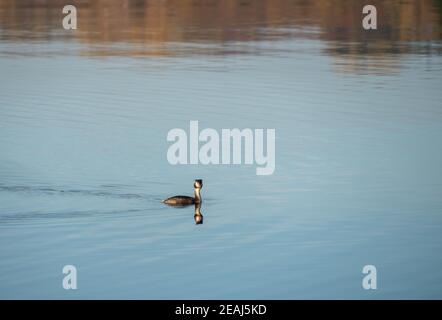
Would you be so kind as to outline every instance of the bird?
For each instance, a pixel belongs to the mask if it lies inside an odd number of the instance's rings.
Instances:
[[[184,206],[194,204],[200,204],[202,201],[201,195],[200,191],[201,191],[203,185],[203,181],[200,179],[196,179],[194,182],[194,197],[185,196],[179,195],[167,198],[167,199],[162,200],[163,203],[174,206]]]

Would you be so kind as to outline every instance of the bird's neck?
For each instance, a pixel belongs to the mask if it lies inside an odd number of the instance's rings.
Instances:
[[[199,188],[195,188],[194,190],[195,196],[195,202],[197,203],[201,203],[202,201],[201,197],[200,190]]]

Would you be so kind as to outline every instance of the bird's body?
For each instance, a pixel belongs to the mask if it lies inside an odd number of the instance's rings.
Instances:
[[[200,191],[203,185],[202,180],[197,179],[199,180],[195,180],[194,185],[194,191],[195,197],[184,196],[180,195],[171,197],[164,200],[162,202],[169,205],[178,206],[184,206],[194,204],[200,204],[202,201]]]
[[[195,198],[187,196],[177,195],[179,196],[174,196],[166,199],[162,201],[163,203],[171,205],[188,205],[195,204]]]

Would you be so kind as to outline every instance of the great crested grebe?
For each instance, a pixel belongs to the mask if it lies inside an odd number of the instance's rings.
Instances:
[[[164,200],[162,202],[169,205],[174,205],[181,206],[193,204],[200,204],[202,201],[200,191],[203,185],[202,179],[198,179],[194,181],[194,191],[195,197],[183,196],[180,195],[171,197]]]

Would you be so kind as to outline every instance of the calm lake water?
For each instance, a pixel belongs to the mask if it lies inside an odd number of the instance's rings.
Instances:
[[[240,299],[347,298],[365,299],[398,298],[442,298],[442,90],[441,1],[373,2],[378,8],[379,31],[361,31],[362,1],[311,1],[189,1],[171,2],[123,1],[112,5],[103,1],[70,1],[78,7],[78,31],[66,31],[61,28],[62,10],[56,1],[2,1],[0,5],[0,298],[58,298]],[[198,120],[201,128],[276,128],[276,170],[271,176],[257,176],[252,165],[170,165],[167,160],[167,131],[177,127],[188,131],[190,120]],[[204,179],[202,208],[205,223],[195,226],[193,207],[170,208],[159,201],[175,194],[192,194],[193,179]],[[362,289],[362,267],[369,264],[377,266],[378,290]],[[64,290],[62,268],[70,263],[78,269],[78,290]]]

